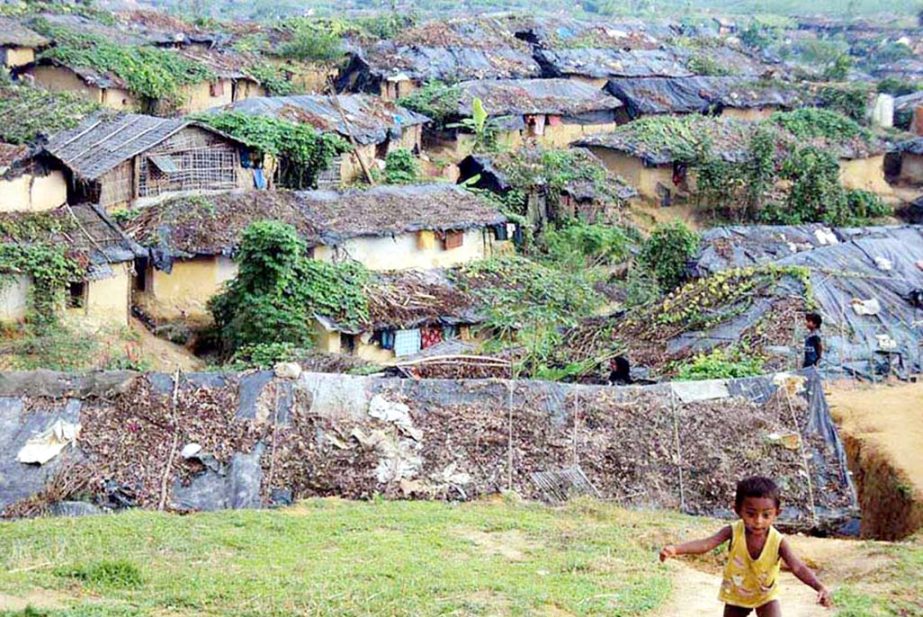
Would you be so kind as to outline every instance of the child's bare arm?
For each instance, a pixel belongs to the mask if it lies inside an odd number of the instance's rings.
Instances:
[[[660,553],[660,560],[664,561],[669,558],[687,554],[701,554],[710,551],[731,539],[732,535],[732,527],[726,526],[712,536],[704,539],[692,541],[677,545],[668,545],[663,548]]]
[[[829,590],[822,584],[810,568],[805,565],[794,553],[786,540],[783,539],[780,545],[779,553],[792,572],[798,579],[818,592],[817,599],[820,604],[828,608],[832,606],[832,601]]]

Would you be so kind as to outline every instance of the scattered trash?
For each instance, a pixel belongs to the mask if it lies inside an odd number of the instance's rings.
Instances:
[[[422,440],[422,431],[413,427],[408,405],[402,403],[389,401],[380,395],[376,395],[370,400],[368,413],[371,417],[379,419],[386,422],[395,424],[405,434],[417,441]]]
[[[865,300],[853,299],[851,304],[853,309],[856,314],[870,316],[879,314],[881,310],[880,302],[874,298],[869,300]]]
[[[879,256],[874,257],[874,261],[879,270],[885,271],[889,271],[893,269],[893,262],[886,258]]]
[[[878,349],[886,351],[892,351],[898,348],[898,342],[889,335],[885,334],[876,335],[877,345],[878,343]]]
[[[823,228],[815,230],[814,234],[818,241],[823,246],[839,244],[838,238],[832,230],[826,228]]]
[[[199,454],[202,450],[202,445],[195,443],[189,443],[183,447],[180,453],[183,459],[190,459],[194,457]]]
[[[61,420],[57,420],[51,427],[28,440],[17,456],[19,463],[43,465],[57,456],[67,446],[76,442],[80,429],[80,425]]]
[[[782,434],[778,433],[769,433],[766,438],[771,443],[779,444],[790,450],[799,450],[802,444],[802,441],[800,435],[793,433],[786,433]]]
[[[274,367],[274,372],[276,377],[284,379],[290,379],[294,380],[299,378],[302,372],[302,368],[299,364],[292,362],[279,362]]]

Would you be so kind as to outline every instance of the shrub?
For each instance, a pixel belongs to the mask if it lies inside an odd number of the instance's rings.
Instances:
[[[306,61],[328,61],[338,58],[343,55],[344,51],[341,39],[333,30],[324,29],[314,24],[299,22],[292,27],[292,39],[284,43],[278,48],[277,55],[284,58]]]
[[[432,119],[435,127],[443,127],[453,118],[457,116],[460,97],[460,91],[457,86],[453,86],[437,81],[432,81],[427,83],[422,87],[399,99],[397,104],[427,116]]]
[[[55,571],[55,575],[76,579],[97,587],[124,588],[135,588],[141,585],[143,581],[139,568],[130,562],[122,560],[106,560],[69,568],[60,568]]]
[[[697,355],[691,360],[679,366],[676,378],[682,380],[732,379],[760,375],[763,371],[763,359],[745,357],[738,353],[727,352],[720,349],[715,349],[710,353]]]
[[[866,117],[870,88],[864,85],[843,87],[829,86],[822,88],[817,95],[823,106],[839,113],[859,123],[864,122]]]
[[[563,266],[580,267],[584,268],[614,263],[625,259],[629,254],[630,239],[622,228],[598,224],[589,224],[579,221],[574,221],[562,227],[548,229],[543,236],[545,247],[550,258]]]
[[[698,236],[679,220],[669,223],[658,225],[653,231],[651,235],[643,244],[638,257],[639,265],[651,272],[662,290],[667,291],[674,289],[686,279],[687,263],[695,254],[698,249]]]
[[[419,179],[420,173],[419,165],[411,150],[404,148],[400,148],[388,153],[385,160],[385,170],[384,175],[386,184],[411,184],[415,182]]]

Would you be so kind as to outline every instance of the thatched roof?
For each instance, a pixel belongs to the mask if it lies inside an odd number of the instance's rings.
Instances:
[[[25,145],[16,145],[0,142],[0,176],[16,162],[21,159],[29,152],[30,148]]]
[[[587,48],[654,49],[660,47],[664,39],[674,36],[675,32],[670,26],[634,19],[627,19],[607,21],[583,21],[560,16],[548,17],[524,16],[514,16],[509,19],[510,26],[519,37],[547,49],[578,48]]]
[[[351,133],[359,144],[381,143],[404,128],[423,124],[429,121],[427,117],[375,96],[360,94],[337,96],[337,100],[349,124],[349,130],[332,97],[320,95],[300,95],[273,97],[255,97],[236,102],[214,112],[231,111],[254,115],[273,117],[310,125],[322,132],[335,132],[345,137]]]
[[[205,67],[215,75],[227,79],[237,79],[246,78],[256,82],[244,69],[250,66],[264,61],[256,55],[240,53],[229,49],[211,48],[200,46],[189,46],[177,49],[173,52],[186,60]]]
[[[453,185],[425,185],[421,186],[382,186],[366,190],[330,191],[234,191],[223,194],[193,197],[179,197],[142,209],[137,217],[126,226],[126,230],[135,240],[164,254],[179,257],[198,255],[230,255],[236,250],[243,232],[251,223],[264,220],[277,220],[293,225],[309,246],[338,244],[346,239],[362,236],[386,236],[422,230],[453,230],[502,223],[507,220],[489,202]]]
[[[764,107],[793,108],[804,100],[802,92],[783,82],[765,82],[736,77],[697,77],[671,78],[653,77],[647,78],[613,79],[608,82],[607,91],[624,103],[632,117],[644,115],[679,113],[704,113],[713,109],[727,108],[744,109]]]
[[[369,305],[370,325],[372,329],[393,328],[411,328],[426,324],[471,324],[483,321],[481,314],[483,308],[473,296],[462,291],[440,271],[407,271],[398,273],[378,274],[365,289]]]
[[[49,40],[28,28],[18,21],[14,19],[0,16],[0,46],[5,47],[37,48],[49,45]]]
[[[312,191],[298,193],[303,211],[317,225],[326,244],[360,236],[388,236],[422,230],[446,231],[467,229],[506,222],[506,218],[487,200],[455,185],[434,184],[402,186],[384,185],[365,190],[327,191]]]
[[[94,205],[66,205],[54,210],[40,213],[0,213],[0,244],[44,244],[64,246],[68,254],[86,264],[90,277],[104,278],[109,275],[107,264],[131,261],[143,252],[139,246],[130,240],[103,210]]]
[[[696,115],[681,116],[648,116],[621,126],[611,133],[594,135],[575,142],[577,146],[614,150],[641,159],[652,166],[693,159],[699,147],[706,143],[714,154],[727,161],[742,161],[748,157],[750,139],[758,128],[765,128],[775,133],[778,155],[786,154],[783,146],[787,144],[810,145],[829,150],[842,160],[864,158],[883,152],[883,143],[866,133],[836,139],[820,137],[809,139],[798,137],[785,130],[772,119],[764,121],[744,121],[731,118]]]
[[[155,117],[137,114],[120,114],[98,113],[90,116],[75,128],[54,135],[45,146],[45,150],[63,163],[82,179],[91,181],[97,179],[123,162],[155,146],[188,126],[197,126],[203,130],[218,134],[229,140],[237,142],[234,138],[223,134],[205,125],[184,119]]]
[[[251,223],[264,220],[274,220],[293,225],[309,246],[321,243],[318,229],[300,208],[301,199],[298,194],[290,191],[233,191],[215,195],[173,198],[140,210],[138,216],[125,226],[127,233],[141,244],[176,257],[194,256],[231,255],[237,247],[244,231]]]
[[[459,116],[466,117],[472,115],[472,103],[475,98],[481,99],[488,114],[492,116],[533,114],[578,115],[590,112],[610,111],[623,106],[619,100],[590,85],[567,79],[517,79],[515,80],[481,80],[464,82],[459,85],[460,94],[458,112]]]
[[[207,32],[196,26],[162,11],[136,9],[127,11],[116,12],[113,15],[122,27],[142,37],[152,44],[161,45],[212,45],[230,37],[214,32]]]

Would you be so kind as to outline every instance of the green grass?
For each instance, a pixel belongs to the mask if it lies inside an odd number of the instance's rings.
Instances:
[[[561,614],[623,616],[640,615],[659,605],[671,592],[667,572],[656,560],[656,551],[665,536],[700,523],[672,515],[641,516],[596,503],[582,503],[563,509],[503,502],[455,505],[421,502],[352,502],[313,499],[289,511],[243,511],[180,516],[141,512],[82,519],[49,519],[4,523],[0,529],[0,592],[22,597],[35,589],[51,589],[54,597],[63,597],[64,608],[36,613],[49,616],[198,615],[272,616],[277,615],[512,615]]]
[[[834,596],[838,608],[837,617],[923,617],[923,534],[919,534],[916,539],[904,543],[882,546],[879,550],[887,556],[889,565],[877,572],[872,580],[851,580],[840,586]]]

